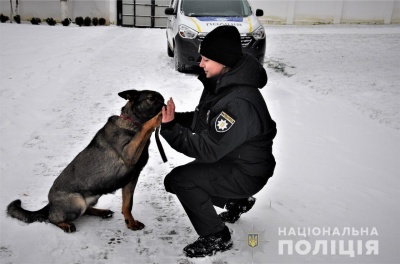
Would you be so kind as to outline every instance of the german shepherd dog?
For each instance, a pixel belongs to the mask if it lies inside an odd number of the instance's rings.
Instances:
[[[87,147],[74,158],[55,180],[48,194],[48,204],[43,208],[37,211],[29,211],[22,208],[20,199],[10,203],[7,208],[7,213],[11,216],[27,223],[36,222],[51,222],[66,232],[71,233],[76,231],[76,226],[71,222],[84,214],[98,216],[104,218],[112,217],[113,211],[102,209],[97,209],[93,207],[103,194],[111,193],[122,188],[122,211],[127,227],[132,230],[140,230],[144,228],[144,224],[134,219],[131,213],[133,200],[133,195],[139,175],[149,158],[148,149],[150,143],[149,139],[152,133],[161,123],[162,118],[161,110],[164,105],[164,99],[161,94],[154,91],[145,90],[141,91],[129,90],[117,94],[128,101],[121,111],[121,116],[111,116],[104,127],[100,129]]]

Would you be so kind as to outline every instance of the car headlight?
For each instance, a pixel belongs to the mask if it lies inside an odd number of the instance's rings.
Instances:
[[[257,40],[266,38],[265,37],[265,31],[263,26],[258,27],[256,30],[255,29],[252,33],[253,37]]]
[[[198,32],[184,25],[180,25],[179,28],[179,34],[182,38],[189,39],[193,39],[197,37]]]

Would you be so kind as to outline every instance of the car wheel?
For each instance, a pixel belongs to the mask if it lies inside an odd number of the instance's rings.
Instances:
[[[171,49],[168,43],[167,44],[167,53],[169,57],[174,57],[174,53]]]
[[[177,54],[178,54],[177,49],[175,44],[174,54],[175,68],[176,71],[184,73],[185,71],[186,73],[186,66],[179,61]]]

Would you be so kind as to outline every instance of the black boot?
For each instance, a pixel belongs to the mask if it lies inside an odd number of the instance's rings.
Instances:
[[[231,200],[230,199],[224,207],[228,210],[225,212],[221,212],[220,216],[223,222],[234,223],[240,218],[241,214],[247,212],[252,208],[255,203],[256,199],[254,197],[250,197],[248,198]]]
[[[202,257],[215,255],[218,252],[222,252],[228,250],[232,247],[233,243],[231,239],[231,236],[228,228],[225,226],[222,230],[216,233],[211,234],[207,236],[202,236],[197,239],[194,243],[190,244],[183,249],[184,254],[188,257]]]

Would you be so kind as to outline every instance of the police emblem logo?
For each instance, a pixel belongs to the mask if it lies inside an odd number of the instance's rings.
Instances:
[[[258,234],[248,234],[248,246],[249,246],[253,248],[257,247],[258,245]]]
[[[215,128],[217,132],[222,133],[226,132],[234,125],[235,121],[235,120],[226,113],[222,111],[215,121]]]

